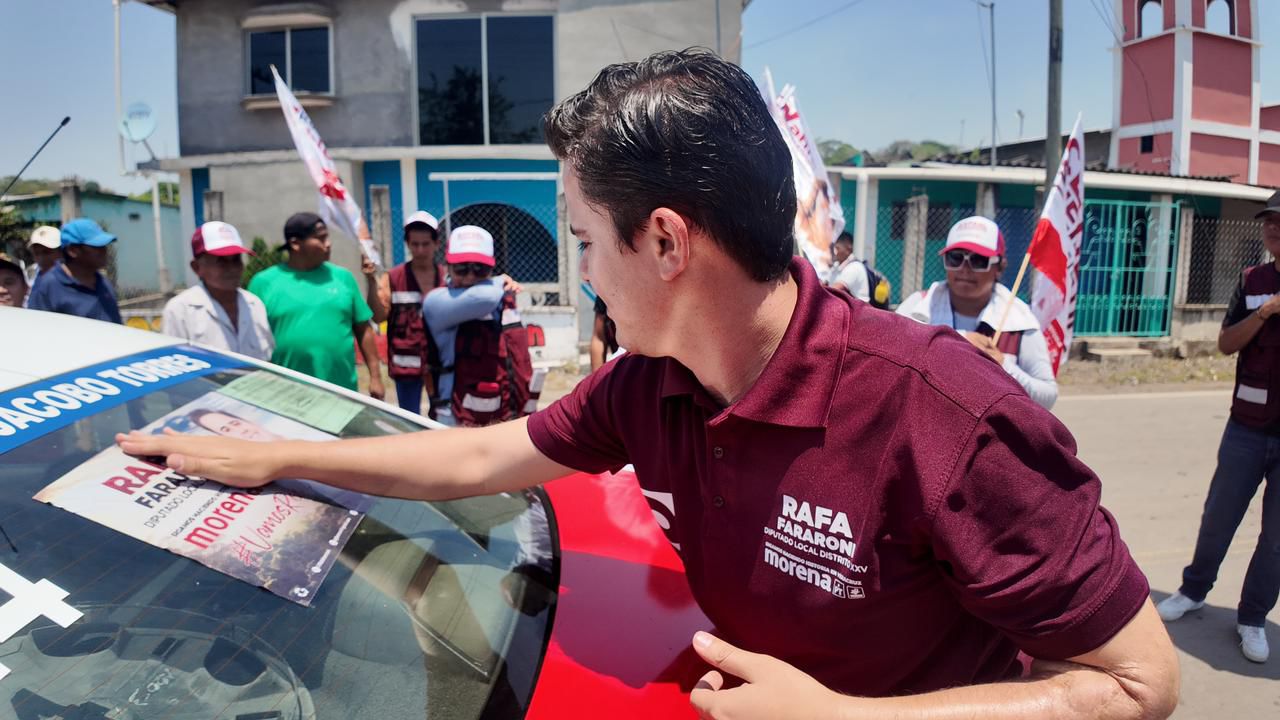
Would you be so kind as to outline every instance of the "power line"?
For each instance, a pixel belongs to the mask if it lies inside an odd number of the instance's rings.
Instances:
[[[1142,66],[1125,52],[1123,39],[1115,23],[1115,19],[1107,14],[1098,4],[1099,0],[1090,0],[1090,4],[1106,28],[1117,41],[1117,49],[1121,54],[1122,59],[1127,60],[1137,70],[1142,83],[1150,121],[1152,123],[1156,122],[1154,107],[1150,91],[1149,83]],[[1178,154],[1174,139],[1171,138],[1170,157],[1170,172],[1172,173],[1178,159]]]
[[[746,46],[746,49],[754,48],[774,41],[780,39],[847,10],[865,1],[866,0],[852,0],[833,10],[823,14],[792,28],[765,39]]]

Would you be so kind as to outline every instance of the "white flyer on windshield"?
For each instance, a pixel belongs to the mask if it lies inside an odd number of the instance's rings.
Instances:
[[[215,570],[266,589],[299,604],[308,606],[364,514],[369,497],[305,481],[277,482],[262,488],[240,489],[185,475],[143,459],[134,458],[112,445],[37,493],[35,499],[61,508],[145,542],[195,560]],[[194,434],[234,435],[244,439],[333,439],[324,433],[212,392],[148,425],[144,431],[162,432],[165,427]]]

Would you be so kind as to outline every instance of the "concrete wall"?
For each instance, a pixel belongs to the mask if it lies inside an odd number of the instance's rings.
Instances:
[[[268,4],[255,0],[189,0],[182,2],[177,13],[178,99],[181,155],[292,148],[292,142],[279,108],[248,111],[240,106],[246,92],[246,34],[240,22],[251,9]],[[309,109],[309,114],[327,144],[334,146],[412,144],[409,48],[396,45],[388,18],[398,4],[389,0],[364,0],[360,2],[323,1],[312,3],[333,10],[333,88],[336,99],[331,107]],[[419,4],[442,8],[453,4],[443,1]]]
[[[115,254],[117,291],[125,298],[159,291],[155,236],[151,203],[108,194],[81,193],[81,216],[91,218],[119,239],[112,246]],[[190,255],[190,238],[182,236],[179,207],[161,204],[161,231],[167,268],[175,284],[181,285],[184,281],[184,271]],[[61,200],[56,194],[50,197],[16,203],[20,215],[39,224],[61,225]]]
[[[655,51],[696,45],[716,47],[716,0],[532,0],[518,3],[490,0],[318,0],[308,4],[332,11],[333,106],[309,108],[308,112],[325,142],[332,147],[415,146],[414,17],[431,14],[498,12],[516,5],[523,12],[558,11],[556,34],[556,92],[558,99],[578,91],[606,64],[641,58]],[[240,22],[252,10],[270,4],[257,0],[184,0],[177,11],[178,101],[181,155],[189,155],[292,148],[291,140],[278,107],[247,111],[241,104],[246,92],[246,34]],[[740,56],[741,1],[719,0],[722,54],[736,61]]]
[[[1260,186],[1280,187],[1280,145],[1265,143],[1259,143],[1259,160],[1257,181]]]
[[[1193,38],[1193,85],[1191,115],[1196,119],[1248,127],[1252,127],[1252,69],[1253,47],[1246,42],[1207,34],[1197,33]]]
[[[245,164],[229,166],[215,166],[209,169],[209,189],[223,192],[223,220],[236,226],[245,240],[250,243],[255,236],[261,236],[271,247],[283,243],[283,224],[292,213],[303,211],[315,212],[318,206],[316,191],[301,162],[294,162]],[[336,228],[332,228],[332,261],[359,275],[360,269],[359,251],[354,241]],[[351,188],[363,188],[359,165],[344,161],[337,161],[337,170]]]
[[[1248,176],[1250,142],[1248,140],[1196,133],[1192,133],[1190,141],[1191,152],[1189,174],[1203,176],[1230,176],[1236,182],[1247,182]]]
[[[738,0],[659,0],[634,1],[623,0],[559,0],[557,51],[557,95],[563,98],[584,88],[602,67],[608,64],[639,59],[657,51],[698,46],[716,49],[716,9],[719,4],[721,55],[734,62],[741,62],[741,20],[742,2]],[[761,68],[747,68],[758,72]]]
[[[1123,48],[1126,59],[1123,69],[1124,86],[1127,90],[1121,99],[1121,125],[1129,125],[1154,122],[1173,118],[1174,71],[1174,39],[1172,35],[1162,35]],[[1145,73],[1146,83],[1142,79]]]
[[[1170,169],[1173,150],[1173,137],[1171,133],[1159,133],[1153,135],[1152,152],[1145,154],[1141,152],[1141,138],[1122,138],[1118,140],[1118,167],[1124,169],[1149,172],[1168,173]]]

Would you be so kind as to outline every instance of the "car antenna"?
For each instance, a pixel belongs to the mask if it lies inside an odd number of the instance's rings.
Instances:
[[[0,532],[15,554],[19,552],[16,546],[13,542],[10,537],[4,529],[2,525],[0,525]]]

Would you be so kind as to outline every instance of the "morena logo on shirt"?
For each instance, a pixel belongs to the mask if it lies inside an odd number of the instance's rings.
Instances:
[[[868,573],[868,566],[853,563],[857,548],[847,513],[782,494],[781,509],[773,524],[762,529],[767,539],[763,544],[763,561],[776,570],[844,599],[856,599],[866,597],[861,581],[849,576]]]

